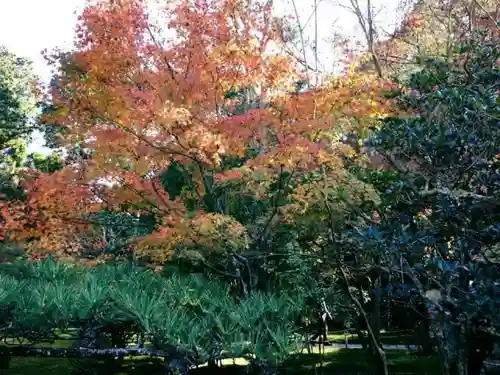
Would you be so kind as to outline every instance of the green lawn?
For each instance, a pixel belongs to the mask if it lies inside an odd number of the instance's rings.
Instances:
[[[340,349],[327,347],[323,363],[325,374],[331,374],[347,372],[370,372],[374,365],[371,361],[371,357],[361,350],[351,349]],[[12,358],[11,369],[2,371],[2,375],[73,375],[70,360],[63,358],[42,358],[24,357],[22,358]],[[439,359],[435,356],[428,357],[419,355],[402,350],[386,351],[391,372],[410,374],[439,374]],[[319,366],[320,360],[317,345],[311,354],[304,353],[291,360],[286,364],[287,372],[298,375],[303,374],[313,374],[315,363]],[[121,374],[152,375],[164,373],[158,370],[159,363],[154,364],[147,358],[136,360],[126,360]],[[411,334],[401,332],[381,332],[381,343],[388,345],[400,344],[405,345],[414,343]],[[226,367],[221,373],[235,374],[239,372],[234,369],[233,364],[240,365],[245,364],[244,360],[227,360],[223,363]],[[71,347],[71,341],[61,340],[51,344],[39,344],[38,347]],[[345,334],[333,334],[328,336],[332,342],[345,344]],[[354,344],[359,343],[357,335],[348,335],[348,343]],[[206,373],[202,367],[193,372],[201,374]]]
[[[11,362],[10,370],[2,370],[2,375],[74,375],[72,364],[69,359],[63,358],[54,358],[14,357]],[[104,372],[107,375],[161,375],[165,374],[161,365],[153,362],[148,359],[138,359],[134,360],[126,360],[122,372],[116,372],[112,373]],[[81,374],[93,375],[92,371],[86,371]],[[90,370],[91,366],[86,367]]]
[[[326,348],[323,364],[325,374],[372,373],[376,366],[371,357],[367,353],[360,349],[338,349]],[[425,356],[403,350],[388,350],[385,352],[387,357],[389,370],[392,373],[427,375],[435,375],[440,373],[440,364],[438,356]],[[303,354],[289,362],[286,367],[288,368],[287,373],[291,373],[296,375],[303,374],[313,374],[315,366],[318,367],[319,357],[317,353],[311,354]]]
[[[349,349],[340,349],[326,348],[323,365],[325,374],[342,374],[372,372],[374,367],[370,357],[363,350]],[[69,359],[41,358],[12,358],[11,369],[2,371],[2,375],[72,375]],[[433,375],[439,374],[439,359],[435,356],[421,356],[402,350],[397,351],[386,351],[389,364],[390,371],[404,374]],[[314,368],[319,365],[319,355],[316,350],[311,354],[302,354],[292,359],[285,364],[287,374],[301,375],[314,374]],[[148,360],[127,360],[122,372],[108,375],[153,375],[162,373],[159,367]],[[224,364],[227,368],[222,369],[220,373],[234,374],[239,373],[233,365],[233,360],[226,360]],[[202,367],[193,372],[201,375],[207,373]],[[244,361],[237,360],[236,365],[244,364]]]
[[[395,332],[387,332],[381,331],[381,343],[387,345],[401,345],[416,344],[416,338],[412,335],[410,333],[401,331]],[[346,335],[342,333],[336,333],[328,335],[330,341],[336,343],[345,344],[346,339]],[[349,344],[361,344],[357,334],[347,334],[347,340]],[[364,332],[365,336],[366,338],[366,332]]]
[[[40,358],[29,357],[25,358],[13,358],[11,362],[10,370],[1,370],[6,375],[28,375],[32,374],[43,375],[67,375],[70,373],[68,369],[70,368],[68,360],[63,358]]]

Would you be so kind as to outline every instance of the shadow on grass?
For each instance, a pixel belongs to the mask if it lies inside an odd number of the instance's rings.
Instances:
[[[2,370],[2,373],[6,375],[29,375],[33,374],[42,375],[66,375],[70,374],[70,364],[68,359],[62,358],[43,358],[28,357],[24,358],[12,358],[10,369],[6,370]]]
[[[329,350],[327,349],[324,356],[323,363],[323,373],[327,375],[330,374],[344,374],[348,375],[353,374],[375,374],[376,364],[373,358],[366,351],[359,349],[337,349]],[[386,355],[390,374],[396,374],[435,375],[440,373],[440,364],[439,359],[436,355],[428,356],[420,355],[416,353],[400,350],[386,350]],[[288,374],[313,374],[315,367],[320,367],[320,356],[316,353],[310,354],[302,354],[284,364]]]
[[[164,375],[166,372],[160,361],[153,361],[149,359],[137,360],[128,360],[124,362],[122,369],[118,371],[107,371],[106,365],[101,361],[96,365],[85,367],[80,372],[75,372],[74,367],[70,360],[66,358],[38,358],[30,357],[26,358],[14,357],[9,370],[2,370],[2,375],[73,375],[77,374],[84,375],[92,375],[97,374],[104,375]]]
[[[375,374],[375,365],[372,358],[365,351],[353,349],[327,349],[323,363],[322,374],[327,375],[362,375]],[[2,375],[74,375],[73,368],[70,361],[65,358],[13,358],[10,370],[2,370]],[[420,356],[414,353],[398,350],[400,351],[386,351],[390,373],[395,374],[435,375],[440,373],[439,360],[436,356]],[[113,375],[155,375],[166,374],[165,369],[160,362],[154,362],[147,358],[140,360],[126,360],[120,372],[105,371],[101,370],[100,374]],[[302,375],[315,374],[315,369],[320,363],[320,357],[318,353],[299,355],[285,363],[282,370],[283,374]],[[244,366],[233,365],[228,361],[224,367],[215,369],[202,367],[189,371],[193,375],[242,375],[246,374]],[[83,374],[93,375],[92,369],[89,367]]]

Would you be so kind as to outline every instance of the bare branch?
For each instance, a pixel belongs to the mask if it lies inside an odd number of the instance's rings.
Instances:
[[[294,10],[295,16],[297,20],[297,24],[299,29],[299,35],[301,43],[303,56],[304,63],[307,67],[307,63],[306,50],[303,29],[300,22],[298,10],[296,6],[295,0],[291,0]],[[308,85],[309,88],[310,86],[310,79],[308,70],[306,68],[306,78]]]

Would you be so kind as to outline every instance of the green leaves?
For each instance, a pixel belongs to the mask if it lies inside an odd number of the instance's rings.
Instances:
[[[174,163],[169,164],[168,168],[161,174],[161,181],[163,186],[168,193],[171,200],[173,200],[181,195],[182,191],[191,180],[191,178],[183,168],[178,164],[174,162]]]
[[[500,237],[496,229],[500,224],[500,188],[498,155],[500,154],[500,107],[496,104],[500,87],[500,70],[498,66],[500,47],[496,42],[486,42],[473,38],[467,44],[456,47],[453,61],[430,61],[406,83],[405,94],[398,99],[401,106],[412,112],[411,116],[389,118],[371,140],[371,146],[391,158],[397,170],[396,180],[377,181],[375,185],[381,190],[382,199],[387,205],[383,220],[378,226],[377,236],[356,239],[367,247],[376,248],[389,256],[385,259],[389,268],[405,270],[419,294],[428,302],[428,307],[436,307],[444,313],[444,326],[433,328],[446,338],[439,343],[448,347],[456,356],[460,343],[456,340],[461,326],[472,342],[479,319],[487,318],[491,328],[498,326],[500,299],[493,286],[499,282],[499,266],[487,256],[496,246]],[[438,319],[431,313],[430,320]]]
[[[35,113],[37,100],[34,94],[35,84],[35,76],[30,61],[18,57],[11,53],[4,47],[0,45],[0,149],[4,149],[9,141],[15,139],[28,135],[32,130],[32,124],[29,123],[28,118]]]
[[[173,346],[197,354],[200,363],[205,362],[213,351],[215,342],[220,342],[225,350],[235,355],[256,354],[263,360],[274,362],[283,360],[290,352],[294,321],[302,305],[299,298],[283,295],[278,297],[254,294],[247,300],[236,301],[229,297],[223,284],[215,283],[196,275],[181,277],[175,275],[165,278],[130,264],[101,265],[89,270],[48,260],[30,264],[18,264],[9,268],[11,276],[0,272],[0,329],[7,329],[14,336],[25,335],[25,332],[37,332],[38,340],[47,340],[59,328],[75,328],[88,324],[96,329],[105,331],[117,325],[130,334],[145,333],[160,350],[169,350]]]

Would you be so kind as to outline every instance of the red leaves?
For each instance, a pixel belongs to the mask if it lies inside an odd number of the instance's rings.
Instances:
[[[217,174],[215,177],[215,181],[219,183],[223,182],[240,178],[242,175],[240,170],[232,169],[226,172]]]
[[[53,100],[61,110],[53,117],[67,128],[66,142],[92,151],[92,157],[79,160],[61,172],[36,177],[29,188],[27,201],[11,203],[7,208],[7,230],[19,239],[38,238],[38,244],[52,251],[72,252],[78,249],[84,233],[91,227],[84,220],[88,214],[103,208],[116,209],[127,205],[131,210],[152,212],[164,222],[156,233],[140,241],[145,252],[155,249],[161,257],[167,257],[181,241],[218,247],[222,252],[224,235],[238,248],[244,248],[245,229],[231,218],[220,215],[200,215],[189,221],[182,201],[172,201],[159,182],[158,173],[165,170],[172,161],[177,161],[193,175],[195,187],[189,198],[194,201],[207,194],[204,176],[214,173],[217,183],[237,179],[247,179],[246,187],[259,195],[269,175],[283,168],[293,170],[299,179],[301,172],[318,171],[325,167],[333,171],[343,169],[343,157],[352,151],[337,142],[337,135],[352,129],[353,123],[361,127],[370,125],[373,117],[392,111],[391,104],[381,94],[384,83],[372,76],[353,74],[335,80],[302,94],[295,94],[295,82],[303,78],[291,58],[280,54],[281,32],[267,1],[208,0],[195,2],[183,1],[163,15],[170,20],[168,27],[178,36],[165,41],[148,20],[146,7],[142,1],[124,0],[117,2],[101,0],[90,4],[79,18],[76,39],[76,50],[71,57],[55,56],[61,66],[59,88],[53,92]],[[245,157],[249,145],[260,150],[260,155],[240,168],[221,172],[221,160],[224,155]],[[257,92],[237,102],[224,99],[229,90],[241,92],[251,88]],[[237,106],[241,114],[230,116],[227,111],[235,111]]]
[[[72,252],[80,246],[74,239],[76,234],[88,229],[88,223],[78,220],[82,213],[87,213],[98,210],[100,206],[88,186],[76,182],[74,173],[67,170],[49,175],[41,175],[26,185],[27,200],[18,201],[10,201],[2,203],[2,215],[4,222],[4,230],[8,233],[9,239],[18,241],[40,239],[39,243],[33,241],[30,246],[56,252]]]

